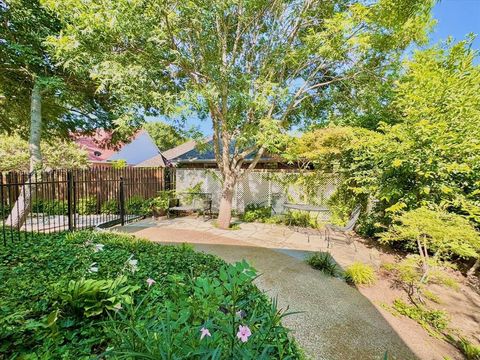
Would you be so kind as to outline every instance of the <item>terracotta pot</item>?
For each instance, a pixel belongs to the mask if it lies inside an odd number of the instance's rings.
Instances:
[[[152,213],[153,217],[158,218],[166,215],[166,211],[165,209],[157,208],[152,208]]]

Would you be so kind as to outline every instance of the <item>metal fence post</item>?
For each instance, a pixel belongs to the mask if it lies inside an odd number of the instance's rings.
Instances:
[[[120,218],[121,224],[123,227],[125,224],[125,200],[124,185],[124,181],[123,177],[120,177],[119,187],[120,185],[119,192],[120,214]]]
[[[73,231],[75,227],[74,221],[73,218],[75,209],[74,208],[73,194],[74,188],[73,179],[73,175],[71,170],[67,170],[67,207],[68,223],[68,227],[69,231]]]

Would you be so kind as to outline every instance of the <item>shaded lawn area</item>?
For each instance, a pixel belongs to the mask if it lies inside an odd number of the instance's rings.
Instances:
[[[284,314],[251,283],[257,274],[246,262],[229,265],[217,257],[196,252],[189,246],[168,246],[156,244],[130,236],[103,232],[81,232],[34,236],[0,247],[0,359],[51,359],[89,359],[98,357],[135,359],[148,358],[302,358],[302,353],[280,322]]]

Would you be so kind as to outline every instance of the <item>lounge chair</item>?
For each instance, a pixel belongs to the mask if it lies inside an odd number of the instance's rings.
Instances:
[[[327,241],[327,248],[330,248],[331,238],[331,234],[339,233],[345,236],[347,240],[347,244],[349,245],[353,243],[356,252],[357,250],[354,237],[350,235],[353,231],[359,218],[361,211],[361,206],[357,205],[352,212],[350,216],[349,220],[345,226],[343,227],[331,224],[327,224],[325,227],[325,238]]]

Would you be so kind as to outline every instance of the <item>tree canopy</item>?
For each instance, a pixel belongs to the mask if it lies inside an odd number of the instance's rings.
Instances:
[[[388,243],[399,241],[410,242],[412,247],[417,247],[416,241],[421,241],[420,252],[422,252],[421,247],[432,251],[439,256],[443,256],[454,255],[465,258],[476,258],[480,252],[480,235],[466,219],[456,214],[448,213],[444,211],[433,211],[425,207],[421,207],[395,217],[396,222],[389,230],[381,235],[381,241]]]
[[[470,48],[470,40],[454,44],[447,44],[416,52],[412,60],[406,62],[406,72],[400,79],[395,88],[394,105],[399,116],[399,123],[392,125],[382,123],[376,131],[355,127],[330,127],[305,134],[292,148],[291,154],[311,161],[319,169],[331,168],[335,164],[344,177],[343,189],[349,193],[350,198],[366,195],[378,200],[381,210],[386,210],[387,218],[398,212],[424,206],[439,206],[448,211],[457,213],[480,225],[480,106],[480,67],[474,61],[478,53]]]
[[[43,161],[43,169],[63,169],[84,168],[88,167],[88,159],[87,152],[81,149],[74,143],[64,140],[53,143],[45,142],[42,143]],[[0,172],[7,171],[28,171],[30,155],[29,156],[28,142],[17,135],[8,136],[0,134]]]
[[[171,125],[161,121],[155,122],[149,122],[144,125],[144,128],[152,138],[155,142],[158,148],[162,151],[168,150],[181,144],[188,140],[188,132],[184,132],[178,129]]]
[[[91,131],[99,127],[109,129],[120,126],[114,122],[125,117],[127,109],[118,107],[111,94],[97,92],[97,84],[87,74],[75,73],[59,66],[50,56],[45,42],[48,37],[61,33],[62,25],[56,15],[42,7],[38,0],[12,0],[0,3],[0,92],[0,132],[17,133],[27,139],[31,122],[30,107],[32,90],[37,83],[41,97],[41,131],[46,135],[67,138],[71,132],[84,131]],[[117,131],[116,137],[122,138],[120,131]],[[129,124],[137,125],[135,121]],[[130,122],[134,117],[129,117]]]
[[[68,69],[87,72],[100,83],[100,91],[112,91],[124,103],[167,115],[195,113],[212,121],[214,152],[224,181],[219,223],[223,228],[229,223],[233,186],[246,170],[253,168],[264,153],[279,151],[287,142],[286,132],[292,125],[314,121],[324,121],[329,111],[325,106],[331,103],[332,86],[343,87],[342,92],[352,92],[371,77],[382,82],[392,65],[397,63],[402,51],[413,42],[422,42],[431,23],[430,14],[433,1],[408,0],[348,1],[344,0],[270,1],[217,0],[213,1],[141,1],[119,0],[88,1],[80,0],[42,0],[46,5],[57,13],[66,26],[61,35],[49,37],[57,59]]]

